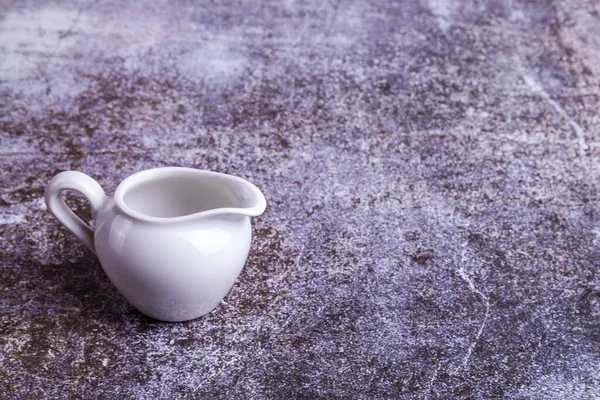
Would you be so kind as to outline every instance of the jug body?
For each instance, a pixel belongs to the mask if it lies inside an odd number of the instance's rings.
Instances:
[[[96,220],[95,243],[96,252],[103,269],[111,281],[133,306],[146,315],[164,321],[182,321],[197,318],[213,310],[230,290],[242,270],[249,252],[251,240],[251,230],[250,217],[246,216],[209,218],[199,221],[159,225],[133,220],[113,207],[107,213],[100,212]]]

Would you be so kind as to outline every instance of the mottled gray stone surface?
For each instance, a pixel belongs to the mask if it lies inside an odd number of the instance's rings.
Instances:
[[[594,0],[460,1],[429,0],[315,1],[120,2],[122,1],[60,2],[4,1],[0,3],[0,157],[2,257],[0,273],[0,398],[104,398],[255,398],[600,399],[600,4]],[[42,202],[45,185],[59,170],[76,169],[95,177],[110,194],[122,179],[141,169],[170,165],[197,167],[243,176],[263,189],[269,204],[266,214],[254,220],[255,238],[246,268],[225,301],[208,316],[186,323],[162,323],[142,316],[110,285],[95,256],[52,218]],[[85,201],[71,196],[71,205],[89,216]]]

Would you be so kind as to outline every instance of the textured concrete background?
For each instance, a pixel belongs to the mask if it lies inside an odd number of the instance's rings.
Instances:
[[[307,1],[126,2],[101,0],[89,2],[0,1],[0,105],[2,262],[0,272],[0,398],[256,398],[600,399],[600,5],[596,0],[458,1],[431,0]],[[95,257],[48,214],[42,198],[45,185],[59,170],[76,169],[95,177],[110,194],[122,179],[142,169],[169,165],[190,166],[243,176],[263,189],[269,204],[266,214],[254,220],[255,236],[249,260],[238,282],[222,304],[210,315],[188,323],[170,324],[147,319],[132,308],[109,283]],[[71,205],[89,216],[84,200],[71,196]]]

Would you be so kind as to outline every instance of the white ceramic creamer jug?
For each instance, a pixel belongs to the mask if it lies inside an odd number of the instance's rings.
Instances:
[[[251,228],[250,217],[261,215],[266,208],[266,199],[257,187],[243,179],[228,175],[189,168],[168,167],[142,171],[127,178],[117,187],[113,198],[107,196],[97,182],[83,173],[72,171],[61,172],[53,178],[46,189],[45,199],[48,209],[59,221],[80,239],[97,255],[104,270],[117,289],[141,312],[156,319],[167,321],[182,321],[197,318],[213,310],[233,286],[247,258],[251,241]],[[91,227],[74,214],[61,197],[63,190],[76,190],[90,201],[94,223]]]

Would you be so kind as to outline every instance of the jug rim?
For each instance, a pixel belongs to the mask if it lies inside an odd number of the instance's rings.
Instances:
[[[262,192],[252,183],[242,178],[232,175],[207,170],[185,167],[172,167],[159,167],[140,171],[129,176],[122,181],[117,187],[114,193],[114,200],[120,210],[126,214],[138,220],[155,223],[165,223],[182,222],[192,220],[201,216],[205,217],[221,215],[257,216],[262,214],[266,208],[266,200]],[[161,177],[168,176],[175,176],[179,173],[184,174],[192,173],[198,175],[211,176],[238,182],[243,184],[251,190],[256,200],[252,206],[248,207],[226,207],[216,208],[180,216],[172,217],[158,217],[149,215],[135,210],[124,201],[125,194],[132,188],[140,183]]]

